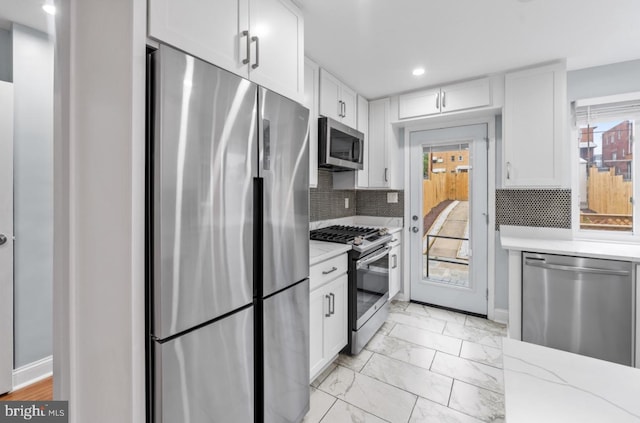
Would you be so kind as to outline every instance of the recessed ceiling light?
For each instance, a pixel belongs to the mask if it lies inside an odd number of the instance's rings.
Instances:
[[[413,75],[415,76],[419,76],[424,74],[425,73],[425,69],[423,68],[415,68],[412,72]]]
[[[56,7],[52,4],[44,4],[42,7],[43,11],[50,15],[55,15],[56,13]]]

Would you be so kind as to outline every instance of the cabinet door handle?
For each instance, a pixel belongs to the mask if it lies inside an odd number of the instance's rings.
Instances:
[[[326,271],[322,271],[322,274],[325,275],[329,274],[337,270],[337,267],[332,267],[330,270]]]
[[[384,175],[384,181],[387,182],[388,182],[388,168],[385,168]]]
[[[440,110],[440,93],[439,91],[436,95],[436,109]]]
[[[246,58],[242,60],[242,63],[246,65],[250,62],[250,50],[251,38],[249,35],[249,31],[245,30],[243,31],[242,32],[242,36],[247,38],[246,39]]]
[[[255,63],[251,66],[253,70],[259,67],[260,54],[259,45],[259,37],[255,36],[253,36],[252,38],[251,36],[251,41],[255,41],[256,43],[256,58]]]
[[[330,295],[326,294],[325,297],[328,301],[328,310],[326,314],[325,313],[325,317],[330,317],[331,315],[331,299]]]
[[[393,262],[392,269],[398,268],[397,267],[397,255],[395,254],[393,255],[392,256]]]
[[[444,91],[442,91],[442,109],[446,108],[446,92]]]
[[[330,315],[335,314],[335,297],[334,293],[330,293]]]
[[[507,162],[506,165],[506,179],[509,180],[510,180],[510,174],[511,166],[510,162]]]
[[[343,118],[346,117],[346,104],[343,100],[342,105],[342,116]]]

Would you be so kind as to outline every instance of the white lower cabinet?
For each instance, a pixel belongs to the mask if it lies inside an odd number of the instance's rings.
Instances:
[[[348,278],[346,273],[342,273],[332,280],[310,292],[310,381],[314,380],[317,376],[335,357],[347,345],[347,296]]]
[[[402,261],[402,235],[400,232],[393,234],[393,241],[390,243],[391,249],[389,253],[389,299],[393,299],[401,290],[402,284],[402,269],[401,265]]]

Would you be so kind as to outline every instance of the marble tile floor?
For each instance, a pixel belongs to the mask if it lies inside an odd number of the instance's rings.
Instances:
[[[501,337],[506,335],[506,327],[488,320],[412,303],[394,301],[387,321],[358,356],[342,355],[311,383],[311,409],[303,421],[307,423],[376,423],[380,422],[401,423],[437,422],[455,423],[504,422],[504,387],[502,366]]]

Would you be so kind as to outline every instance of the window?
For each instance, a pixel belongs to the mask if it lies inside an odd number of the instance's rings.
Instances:
[[[580,229],[587,231],[605,231],[630,234],[635,233],[633,223],[636,213],[633,201],[637,189],[633,179],[639,165],[634,156],[633,136],[636,125],[640,120],[640,92],[635,94],[578,101],[574,103],[575,118],[579,149],[578,181]]]
[[[452,154],[451,159],[452,162],[455,161],[455,155],[454,157]]]
[[[463,160],[463,156],[461,155],[459,156],[458,157],[458,161],[462,162]]]

